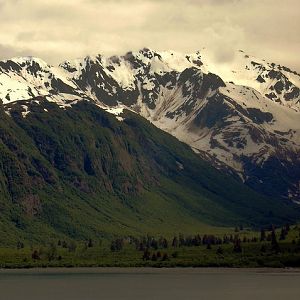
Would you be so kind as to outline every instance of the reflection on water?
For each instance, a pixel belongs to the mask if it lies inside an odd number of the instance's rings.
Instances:
[[[256,270],[200,269],[108,269],[55,269],[33,270],[0,270],[0,299],[7,300],[23,299],[38,300],[92,300],[97,299],[110,300],[114,299],[131,300],[139,299],[146,300],[150,299],[157,300],[161,299],[168,300],[184,299],[188,300],[199,299],[215,299],[246,300],[251,299],[293,300],[300,300],[300,271]]]

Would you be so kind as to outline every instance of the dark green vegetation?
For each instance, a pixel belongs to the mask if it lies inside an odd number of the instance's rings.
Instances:
[[[189,236],[177,235],[170,239],[159,237],[155,238],[148,235],[140,238],[129,237],[116,239],[110,242],[106,240],[89,240],[82,242],[77,242],[61,240],[41,246],[30,246],[19,243],[12,249],[0,248],[0,267],[5,268],[55,267],[103,267],[107,266],[124,267],[142,267],[146,266],[155,267],[300,267],[300,226],[284,226],[276,230],[271,228],[257,232],[242,229],[222,235],[195,235]]]
[[[298,206],[280,200],[267,198],[214,169],[201,159],[186,145],[151,125],[148,121],[128,111],[123,114],[125,120],[120,122],[113,116],[92,104],[82,101],[68,109],[61,109],[55,104],[39,99],[40,103],[21,101],[11,108],[11,117],[6,115],[0,104],[0,245],[11,246],[18,242],[36,244],[63,240],[110,239],[117,236],[159,235],[164,235],[169,238],[177,232],[185,234],[225,232],[224,226],[231,227],[239,224],[258,228],[267,224],[282,224],[299,220],[300,212]],[[24,119],[21,114],[23,104],[27,104],[31,112]]]

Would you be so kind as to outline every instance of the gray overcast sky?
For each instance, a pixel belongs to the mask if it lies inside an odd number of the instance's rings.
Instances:
[[[21,55],[32,55],[40,57],[51,63],[55,64],[65,59],[100,53],[108,55],[113,54],[122,54],[130,50],[136,50],[145,46],[159,50],[166,50],[170,49],[185,52],[193,52],[204,47],[208,48],[218,61],[226,63],[234,58],[234,50],[242,49],[246,52],[255,56],[286,65],[300,72],[299,54],[300,50],[300,0],[294,0],[117,0],[0,0],[0,59]]]

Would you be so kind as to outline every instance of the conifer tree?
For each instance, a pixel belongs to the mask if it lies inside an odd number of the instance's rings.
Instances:
[[[169,260],[168,254],[166,253],[164,253],[162,259],[162,261],[165,261]]]
[[[150,260],[150,250],[149,252],[148,248],[144,251],[142,259],[148,261],[146,260]]]
[[[173,239],[172,243],[172,247],[177,248],[179,243],[178,240],[179,239],[175,236]]]
[[[89,239],[88,242],[87,246],[90,248],[93,247],[93,243],[92,239]]]
[[[273,226],[271,236],[271,240],[272,250],[273,250],[277,252],[281,251],[280,250],[279,245],[277,241],[276,235],[274,227]]]
[[[260,235],[260,241],[265,241],[266,239],[266,234],[264,229],[262,227]]]
[[[241,253],[242,251],[241,244],[241,240],[238,238],[236,238],[234,242],[234,246],[233,251],[237,253]]]
[[[157,261],[157,257],[155,253],[153,253],[151,260],[153,261]]]

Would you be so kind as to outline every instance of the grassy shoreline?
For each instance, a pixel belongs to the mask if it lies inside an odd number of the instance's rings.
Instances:
[[[50,244],[40,245],[25,245],[19,242],[16,248],[0,248],[0,269],[56,268],[84,268],[88,267],[99,268],[106,268],[110,267],[121,268],[196,268],[300,268],[300,226],[284,227],[267,231],[255,232],[243,229],[233,234],[221,236],[215,235],[175,236],[172,240],[162,237],[156,238],[148,236],[139,238],[129,237],[121,238],[111,241],[84,241],[75,243],[74,241],[57,241]]]
[[[172,273],[183,272],[187,274],[200,273],[224,273],[228,272],[232,273],[237,272],[262,273],[260,274],[269,273],[293,273],[300,274],[300,268],[298,267],[281,268],[271,267],[251,267],[253,268],[245,267],[236,268],[222,267],[166,267],[162,268],[152,267],[33,267],[31,268],[0,268],[0,274],[36,274],[105,274],[114,274],[118,273],[123,274],[136,274],[140,273],[143,274],[147,273],[152,274],[165,274]]]

